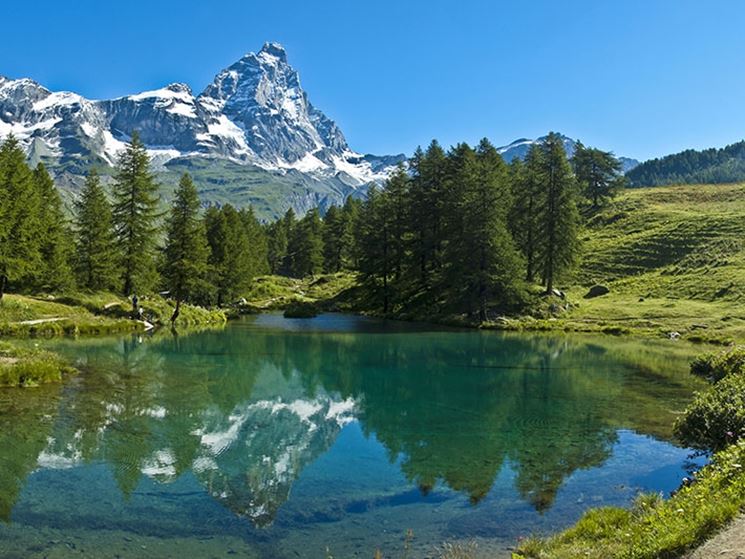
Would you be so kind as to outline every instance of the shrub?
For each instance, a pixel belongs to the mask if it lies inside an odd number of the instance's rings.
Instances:
[[[745,374],[741,373],[734,374],[730,373],[710,388],[699,393],[675,424],[675,433],[682,443],[690,447],[702,450],[719,450],[745,436]]]
[[[717,382],[728,375],[735,373],[742,373],[745,369],[745,347],[735,347],[722,352],[704,354],[696,358],[691,364],[691,372],[696,375],[706,378],[713,382]]]

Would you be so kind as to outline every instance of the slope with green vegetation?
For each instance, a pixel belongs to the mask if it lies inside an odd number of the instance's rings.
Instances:
[[[582,257],[574,278],[561,285],[566,294],[566,300],[545,301],[538,318],[504,318],[486,325],[492,327],[522,329],[553,329],[579,331],[604,331],[610,333],[681,337],[688,340],[727,343],[745,338],[745,313],[740,309],[745,296],[745,247],[742,242],[745,231],[745,185],[726,185],[672,186],[652,189],[627,189],[600,211],[590,216],[582,235]],[[608,294],[586,299],[592,285],[601,285],[610,289]]]
[[[687,149],[681,152],[650,160],[640,164],[625,174],[633,186],[654,186],[675,184],[712,183],[720,184],[725,183],[731,183],[745,180],[745,141],[741,141],[722,148],[713,148],[702,150]]]

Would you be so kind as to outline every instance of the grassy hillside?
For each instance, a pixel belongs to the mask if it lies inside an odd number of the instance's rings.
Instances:
[[[140,331],[146,327],[143,323],[131,319],[131,303],[118,295],[102,293],[79,293],[72,295],[44,298],[10,294],[6,295],[0,304],[0,337],[49,336],[71,334],[101,334],[117,332]],[[177,322],[178,327],[192,327],[213,324],[222,324],[225,320],[225,314],[221,311],[212,311],[184,304]],[[170,317],[173,312],[173,303],[160,297],[142,297],[140,304],[144,311],[144,319],[156,325],[170,325]]]
[[[486,328],[582,331],[666,336],[675,331],[688,340],[722,343],[745,339],[745,188],[745,184],[723,185],[670,186],[647,189],[627,189],[606,208],[588,218],[588,225],[583,234],[583,255],[577,272],[561,287],[567,292],[567,300],[541,301],[536,317],[501,318],[482,326]],[[258,279],[245,297],[255,309],[284,308],[293,301],[322,302],[327,309],[352,310],[364,308],[355,291],[355,277],[348,273],[303,280],[266,276]],[[609,294],[591,299],[585,299],[589,286],[600,283],[611,289]],[[443,317],[445,321],[457,323],[459,317]]]
[[[745,338],[745,245],[745,184],[674,186],[626,190],[608,207],[590,219],[583,237],[583,254],[580,267],[566,289],[571,304],[569,311],[558,313],[554,324],[539,323],[534,326],[580,330],[635,331],[639,333],[664,334],[674,331],[691,340],[723,342]],[[603,284],[611,290],[608,295],[590,299],[583,298],[592,284]],[[521,326],[530,327],[530,321],[523,321]]]

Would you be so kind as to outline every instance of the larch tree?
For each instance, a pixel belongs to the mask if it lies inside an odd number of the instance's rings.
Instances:
[[[581,142],[577,142],[572,160],[575,175],[584,196],[591,202],[593,209],[599,208],[615,195],[617,191],[625,185],[625,178],[622,174],[622,166],[620,162],[612,153],[593,148],[585,147]]]
[[[541,231],[540,212],[544,190],[543,171],[543,151],[540,145],[534,144],[530,148],[524,163],[517,158],[512,161],[510,170],[513,196],[513,202],[510,221],[513,237],[525,260],[526,280],[530,283],[534,282],[537,271],[537,263],[539,242]]]
[[[506,166],[494,147],[486,140],[482,140],[476,151],[464,144],[457,145],[449,155],[451,170],[449,174],[449,207],[451,211],[447,231],[446,260],[448,267],[447,282],[451,292],[451,301],[460,303],[463,309],[477,313],[481,322],[487,320],[487,310],[491,304],[503,304],[507,299],[514,298],[517,291],[520,259],[508,226],[508,216],[511,205],[511,195]]]
[[[298,278],[314,276],[322,272],[323,268],[323,225],[318,210],[314,208],[309,211],[297,224],[294,230],[288,246],[288,255],[291,261],[291,275]]]
[[[150,169],[150,160],[144,145],[140,140],[139,134],[135,133],[117,161],[115,182],[113,190],[113,219],[117,240],[121,253],[121,275],[124,295],[129,296],[137,292],[144,292],[152,289],[157,281],[156,255],[159,217],[158,208],[159,201],[158,186]]]
[[[60,195],[51,177],[43,164],[39,163],[33,173],[34,182],[39,198],[39,236],[40,244],[39,248],[41,260],[35,283],[37,289],[45,291],[57,292],[69,289],[74,285],[74,279],[70,262],[73,249],[71,235],[63,209]]]
[[[101,185],[98,173],[93,168],[88,174],[80,196],[75,202],[76,251],[74,258],[74,265],[78,286],[93,290],[119,289],[119,279],[117,269],[119,258],[113,226],[111,206]]]
[[[40,246],[40,200],[32,172],[26,162],[26,157],[17,139],[11,135],[0,145],[0,301],[9,284],[19,289],[31,288],[32,279],[39,268],[41,263]]]
[[[538,241],[538,262],[547,294],[551,294],[557,279],[572,268],[576,261],[579,245],[579,230],[580,220],[577,208],[577,186],[560,135],[551,132],[541,147],[543,151],[542,168],[543,194],[539,208],[540,234]]]
[[[210,249],[209,264],[211,268],[212,280],[217,292],[217,304],[221,306],[240,296],[249,286],[254,274],[253,263],[247,234],[239,212],[229,203],[219,209],[212,207],[208,208],[205,214],[205,220],[207,235],[207,239]]]
[[[176,306],[170,322],[174,325],[179,315],[182,301],[203,302],[207,283],[209,248],[204,224],[199,215],[200,204],[197,190],[191,178],[187,173],[181,177],[166,227],[167,236],[164,252],[163,278],[172,298],[176,300]]]

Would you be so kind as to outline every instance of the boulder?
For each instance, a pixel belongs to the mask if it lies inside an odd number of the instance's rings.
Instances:
[[[587,299],[605,295],[609,293],[610,289],[606,286],[597,284],[591,287],[585,297]]]

